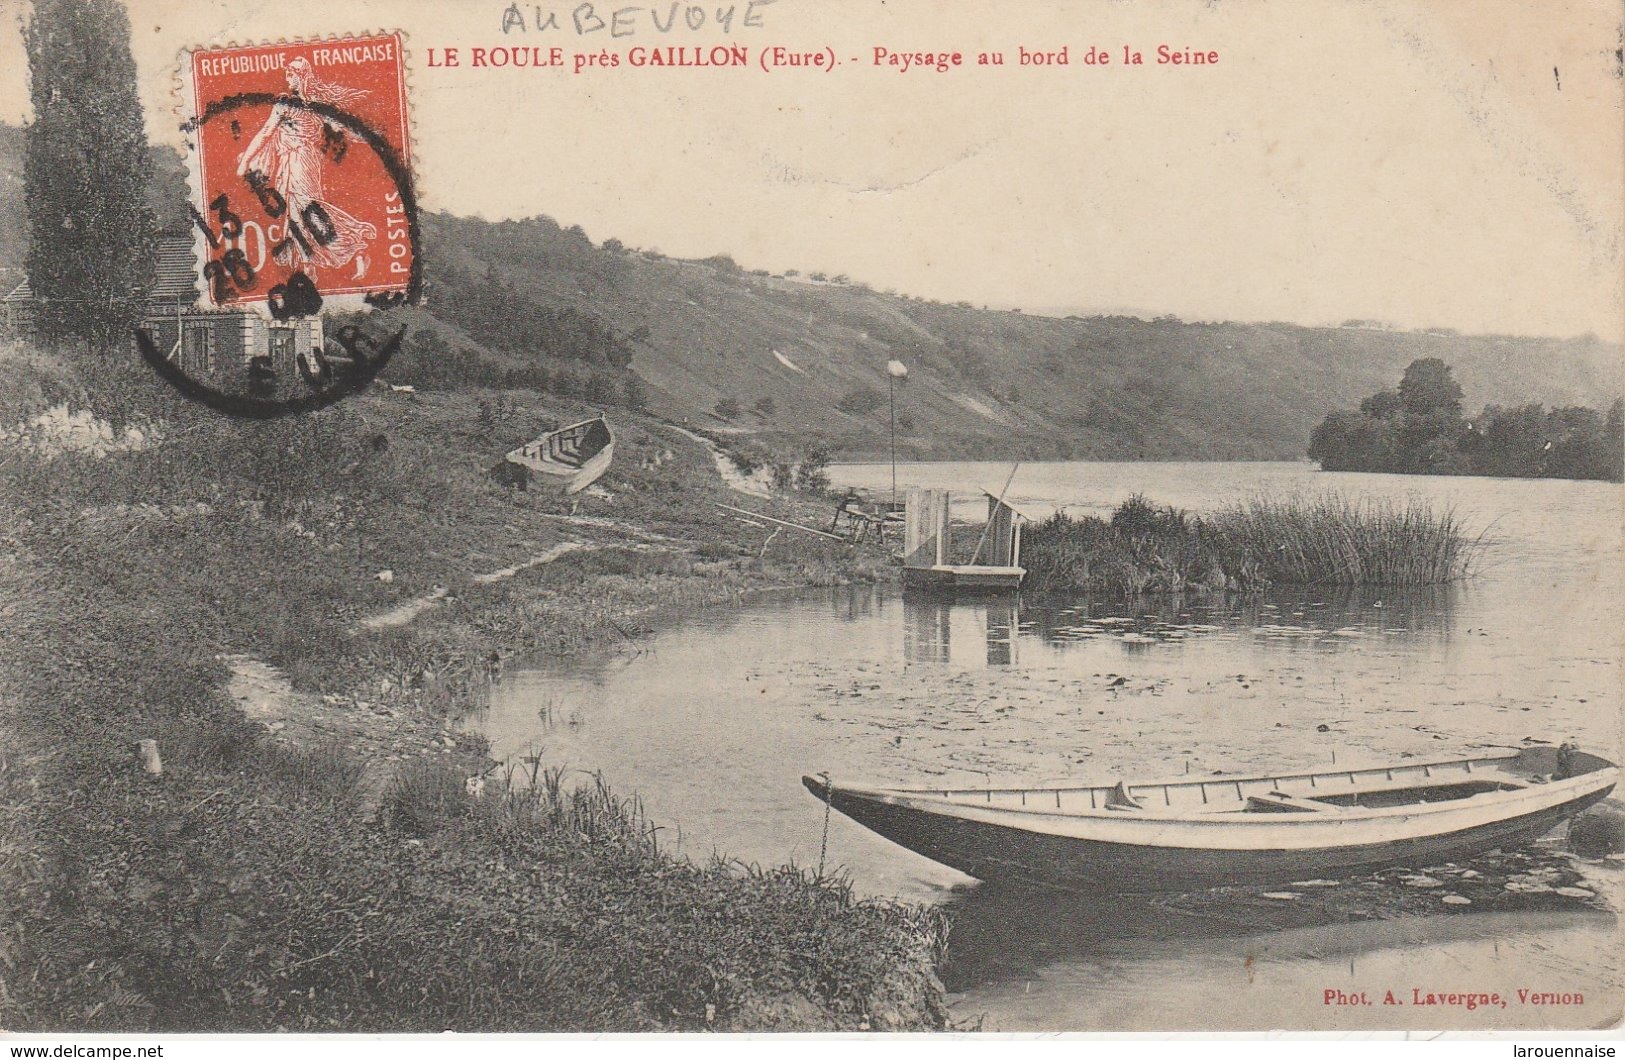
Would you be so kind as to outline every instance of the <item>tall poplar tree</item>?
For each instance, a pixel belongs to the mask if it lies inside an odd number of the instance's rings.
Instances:
[[[138,319],[152,277],[154,257],[154,218],[144,198],[151,167],[130,43],[130,22],[118,0],[36,0],[24,34],[30,69],[33,119],[27,130],[25,188],[30,234],[28,277],[39,307],[39,327],[50,338],[80,338],[102,352],[118,348]]]

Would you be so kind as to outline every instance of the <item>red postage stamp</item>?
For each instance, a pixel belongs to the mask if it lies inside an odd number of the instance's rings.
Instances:
[[[282,320],[329,310],[395,305],[416,288],[416,219],[410,180],[410,144],[402,39],[398,33],[303,42],[200,49],[183,55],[182,100],[189,140],[191,209],[201,298],[208,307],[254,310]]]

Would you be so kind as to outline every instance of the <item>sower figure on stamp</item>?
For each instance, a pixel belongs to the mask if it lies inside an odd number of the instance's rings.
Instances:
[[[244,177],[255,171],[284,198],[289,217],[300,221],[313,238],[285,240],[278,244],[276,259],[285,266],[302,260],[310,269],[341,269],[354,260],[356,280],[366,274],[370,261],[364,252],[377,234],[376,227],[339,207],[327,196],[324,174],[329,144],[345,145],[349,134],[298,101],[318,102],[338,107],[367,96],[366,90],[347,88],[321,79],[307,59],[298,56],[289,62],[285,71],[291,99],[276,102],[267,121],[238,159],[237,174]],[[334,162],[342,157],[342,145],[335,150]]]

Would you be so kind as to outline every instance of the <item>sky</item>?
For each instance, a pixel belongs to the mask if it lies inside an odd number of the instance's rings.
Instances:
[[[518,4],[531,29],[504,32],[501,0],[131,1],[133,48],[153,140],[181,143],[174,76],[184,47],[402,29],[407,36],[414,165],[424,206],[494,219],[545,214],[591,235],[686,258],[726,253],[747,268],[843,273],[883,290],[996,307],[1332,324],[1353,318],[1481,332],[1621,337],[1625,190],[1625,82],[1620,73],[1621,6],[1609,0],[1141,0],[774,0],[743,25],[749,0],[680,0],[677,27],[662,35],[670,0],[631,5],[632,36],[574,33],[571,1]],[[15,28],[29,9],[19,0],[0,0],[0,121],[27,119],[26,63]],[[748,48],[748,69],[654,69],[627,65],[631,46],[704,48],[727,42]],[[565,69],[472,69],[473,47],[560,46]],[[959,50],[967,65],[942,72],[873,64],[876,46],[896,52]],[[756,66],[771,46],[834,55],[834,70]],[[1211,66],[1157,65],[1157,45],[1219,52]],[[574,53],[620,52],[620,67],[572,72]],[[1066,47],[1069,65],[1020,66],[1018,53]],[[430,66],[446,47],[459,48],[461,67]],[[1107,67],[1082,62],[1091,45],[1114,56]],[[975,66],[979,51],[1003,52],[1004,67]],[[682,24],[689,7],[708,16],[698,32]],[[728,33],[716,26],[715,9],[736,8]],[[1146,66],[1123,65],[1124,46],[1144,54]],[[563,29],[535,29],[552,12]],[[615,1],[592,7],[608,19]]]

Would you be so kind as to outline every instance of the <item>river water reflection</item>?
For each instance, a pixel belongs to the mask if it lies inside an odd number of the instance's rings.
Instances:
[[[1294,464],[1118,465],[1068,464],[1025,467],[1012,492],[1024,509],[1103,512],[1132,492],[1202,511],[1254,490],[1323,489],[1395,495],[1417,492],[1456,508],[1487,541],[1482,574],[1467,585],[1415,594],[1304,589],[1203,601],[1157,598],[940,603],[873,587],[790,593],[686,616],[623,650],[560,669],[542,660],[512,672],[479,722],[500,757],[536,749],[547,763],[603,773],[618,791],[635,791],[692,857],[719,851],[748,862],[817,864],[824,837],[823,809],[798,783],[804,772],[883,782],[1013,786],[1152,775],[1348,764],[1569,737],[1614,758],[1620,743],[1620,488],[1604,484],[1323,475]],[[836,817],[828,823],[827,861],[848,871],[860,893],[949,902],[957,916],[945,977],[960,1016],[1000,1029],[1597,1025],[1620,1016],[1619,930],[1603,903],[1620,888],[1617,865],[1575,865],[1599,901],[1540,901],[1509,911],[1501,901],[1449,907],[1407,893],[1385,903],[1380,880],[1271,901],[1250,893],[1197,902],[1138,900],[1098,904],[995,892]],[[1452,979],[1456,989],[1585,988],[1595,1000],[1584,1006],[1443,1012],[1412,1006],[1346,1008],[1321,1004],[1324,989],[1428,986],[1427,977]],[[964,489],[1002,482],[1009,465],[922,465],[899,469],[903,481]],[[837,468],[837,482],[876,487],[889,482],[889,468]]]

